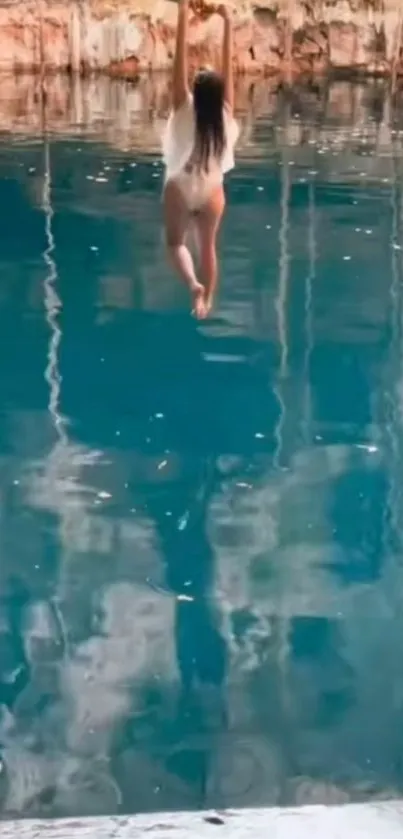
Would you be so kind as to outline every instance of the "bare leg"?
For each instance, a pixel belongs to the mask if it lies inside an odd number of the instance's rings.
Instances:
[[[218,278],[218,270],[216,246],[216,239],[219,228],[225,207],[225,196],[223,187],[219,186],[213,192],[208,201],[199,212],[196,217],[197,232],[199,247],[200,268],[205,290],[205,302],[207,313],[212,310]]]
[[[194,314],[200,319],[204,318],[207,314],[205,302],[205,289],[196,276],[193,258],[185,243],[185,239],[189,223],[190,215],[181,191],[173,181],[169,181],[166,185],[164,191],[164,216],[167,248],[170,261],[176,271],[188,287],[192,297]]]

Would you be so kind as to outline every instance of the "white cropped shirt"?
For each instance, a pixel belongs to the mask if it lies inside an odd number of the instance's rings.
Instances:
[[[174,178],[183,172],[194,150],[196,139],[196,120],[193,102],[193,98],[190,93],[180,108],[171,112],[166,124],[162,139],[162,145],[163,157],[166,169],[166,180]],[[224,127],[226,142],[224,151],[220,159],[213,157],[209,163],[209,174],[213,168],[222,176],[235,167],[234,150],[239,134],[239,127],[237,122],[225,106],[224,111]]]

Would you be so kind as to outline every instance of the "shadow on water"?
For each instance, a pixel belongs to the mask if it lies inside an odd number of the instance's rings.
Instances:
[[[189,317],[187,298],[167,268],[161,239],[160,208],[161,165],[155,153],[157,130],[166,108],[165,82],[120,85],[104,80],[88,81],[71,96],[65,80],[53,79],[37,132],[24,102],[34,102],[36,81],[24,79],[3,88],[4,135],[0,150],[0,193],[6,210],[0,249],[0,550],[0,795],[2,816],[65,815],[187,808],[337,802],[400,795],[402,783],[400,731],[402,719],[401,588],[401,476],[400,291],[402,275],[401,111],[392,109],[381,83],[353,86],[340,81],[321,90],[297,89],[287,98],[263,84],[240,84],[237,103],[243,126],[239,163],[228,184],[228,210],[220,243],[222,283],[214,316],[204,325]]]

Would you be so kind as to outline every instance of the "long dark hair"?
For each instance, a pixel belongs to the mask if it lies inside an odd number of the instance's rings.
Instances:
[[[209,159],[212,155],[220,160],[224,151],[226,142],[223,113],[224,103],[224,81],[220,74],[209,70],[203,70],[198,72],[194,82],[193,94],[196,122],[196,140],[195,153],[196,161],[200,168],[207,171]]]

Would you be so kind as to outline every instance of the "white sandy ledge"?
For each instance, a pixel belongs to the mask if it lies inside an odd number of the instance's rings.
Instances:
[[[0,821],[0,839],[63,839],[136,839],[148,836],[152,839],[205,839],[215,837],[224,839],[309,839],[362,839],[403,839],[403,801],[396,801],[332,807],[308,807],[296,809],[271,809],[228,811],[197,813],[161,813],[128,817],[105,817],[90,819]]]

